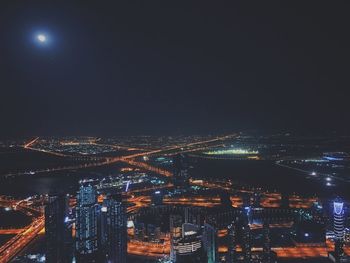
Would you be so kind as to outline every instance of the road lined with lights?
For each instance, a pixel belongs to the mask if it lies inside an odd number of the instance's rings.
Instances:
[[[23,232],[24,229],[22,228],[10,228],[6,229],[0,229],[0,235],[16,235],[22,232]]]
[[[44,229],[45,221],[44,216],[39,216],[41,217],[36,218],[29,226],[25,228],[12,238],[3,245],[0,248],[0,263],[4,263],[8,262],[12,259],[21,251]]]
[[[10,207],[15,210],[19,210],[26,214],[30,216],[37,216],[28,226],[21,229],[1,229],[0,234],[17,234],[0,247],[0,263],[8,262],[12,259],[30,243],[44,228],[45,221],[41,211],[28,205],[27,206],[28,199],[21,200],[17,200],[0,197],[0,206]]]
[[[10,177],[30,175],[34,175],[38,173],[46,173],[62,171],[81,169],[90,168],[108,165],[113,164],[118,162],[122,162],[150,171],[157,173],[163,176],[169,177],[172,176],[172,173],[163,169],[155,167],[143,162],[139,162],[133,159],[142,156],[146,156],[154,154],[158,154],[178,149],[191,147],[194,146],[217,141],[224,140],[235,137],[235,133],[234,135],[230,135],[218,137],[208,140],[200,141],[192,143],[177,145],[162,149],[153,150],[134,154],[118,157],[109,157],[101,158],[99,162],[96,162],[68,166],[52,168],[40,169],[28,172],[24,172],[10,173],[3,175],[6,178]],[[61,157],[77,158],[77,156],[65,154],[38,148],[32,147],[32,146],[39,141],[39,137],[34,138],[34,139],[23,145],[23,148],[44,153]],[[96,161],[96,157],[92,160]],[[196,148],[195,151],[200,149]]]

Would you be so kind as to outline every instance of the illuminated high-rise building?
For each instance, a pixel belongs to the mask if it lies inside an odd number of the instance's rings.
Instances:
[[[241,232],[242,236],[242,249],[244,261],[246,263],[251,262],[251,232],[250,227],[248,223],[249,213],[250,207],[248,211],[248,209],[244,209],[246,210],[246,213],[243,213],[242,216],[241,220],[242,226]]]
[[[206,252],[208,263],[216,263],[218,258],[217,241],[217,229],[213,226],[209,224],[205,223],[204,225],[203,236],[202,235],[203,245],[204,251]]]
[[[72,262],[73,252],[72,225],[69,216],[68,197],[63,195],[56,196],[49,196],[45,208],[45,230],[46,252],[46,262],[51,263],[68,263]]]
[[[335,238],[338,240],[343,240],[345,231],[344,220],[345,220],[344,215],[344,203],[340,201],[335,201],[333,204],[333,208],[334,224],[334,228]]]
[[[180,263],[199,263],[208,262],[206,253],[205,253],[203,248],[202,237],[199,230],[199,226],[191,224],[185,223],[182,227],[182,237],[173,240],[173,252],[175,255],[173,262]]]
[[[335,244],[335,249],[334,254],[336,261],[336,262],[340,262],[340,260],[344,253],[343,250],[343,246],[345,230],[344,221],[345,220],[344,215],[344,204],[342,201],[338,200],[333,203],[333,216],[334,224]]]
[[[176,252],[174,248],[176,242],[181,238],[182,238],[182,228],[183,220],[181,215],[170,215],[170,243],[171,247],[170,252],[170,259],[173,261],[177,260],[176,259]]]
[[[245,263],[250,263],[251,261],[251,231],[249,225],[244,225],[242,228],[242,249],[244,260]]]
[[[91,183],[90,181],[81,182],[79,190],[77,195],[76,218],[76,238],[75,245],[77,261],[80,262],[98,262],[98,217],[97,219],[98,212],[97,195],[95,187]]]
[[[227,227],[228,235],[228,249],[226,257],[226,262],[229,263],[235,263],[236,257],[236,229],[235,222],[233,222]]]
[[[101,210],[101,218],[103,222],[103,227],[101,230],[104,242],[102,243],[103,247],[102,249],[105,262],[112,263],[125,263],[127,255],[127,223],[126,210],[121,195],[108,195],[106,199],[104,199],[103,204]]]

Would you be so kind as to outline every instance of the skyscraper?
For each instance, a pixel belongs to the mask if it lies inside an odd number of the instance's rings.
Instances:
[[[338,200],[333,203],[334,228],[335,238],[335,251],[334,255],[337,261],[339,261],[343,254],[343,245],[345,229],[344,222],[344,204],[342,201]]]
[[[84,181],[81,182],[77,197],[76,216],[76,254],[78,262],[98,262],[98,227],[97,216],[98,212],[97,195],[95,187],[91,183],[91,181]]]
[[[45,209],[45,229],[46,251],[46,262],[51,263],[65,263],[72,262],[73,251],[72,244],[72,226],[68,216],[69,216],[68,209],[68,200],[67,196],[61,195],[56,196],[49,196],[47,202]]]
[[[106,262],[111,263],[125,263],[127,255],[127,220],[125,208],[121,195],[114,194],[112,195],[108,195],[106,199],[103,201],[103,205],[101,209],[101,215],[103,222],[103,228],[101,229],[102,235],[104,238],[103,246],[104,246],[103,252]]]
[[[242,216],[241,220],[242,222],[242,249],[244,260],[245,263],[250,263],[251,261],[251,232],[250,227],[248,223],[249,211],[247,213],[243,213]]]
[[[189,183],[189,167],[188,156],[185,154],[179,154],[175,156],[173,161],[174,167],[174,177],[173,175],[174,185],[176,187],[188,187]]]
[[[202,237],[204,251],[206,252],[207,256],[208,263],[216,263],[218,258],[217,243],[217,229],[213,226],[207,223],[204,224],[204,229]]]
[[[176,259],[176,252],[174,248],[175,244],[182,236],[182,227],[183,221],[182,216],[178,215],[170,215],[170,243],[171,247],[170,252],[170,259],[173,261],[177,260]]]
[[[208,262],[206,254],[203,249],[202,238],[199,231],[199,226],[191,224],[186,223],[182,225],[182,237],[173,240],[173,252],[175,256],[173,261],[177,263],[199,263]]]
[[[335,201],[333,204],[333,208],[334,224],[334,228],[335,238],[338,240],[343,240],[344,236],[344,232],[345,228],[344,223],[344,203],[340,201]]]
[[[228,249],[226,257],[226,262],[229,263],[234,263],[236,258],[236,229],[235,222],[233,222],[227,227],[228,233]]]

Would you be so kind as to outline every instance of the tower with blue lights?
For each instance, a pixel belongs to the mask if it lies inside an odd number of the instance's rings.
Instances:
[[[98,223],[97,216],[98,212],[97,195],[96,188],[93,186],[91,181],[81,181],[77,197],[76,216],[76,240],[75,244],[77,260],[79,262],[96,262],[98,250]]]
[[[345,228],[344,223],[345,218],[344,217],[344,204],[342,201],[338,200],[333,203],[333,209],[334,227],[335,239],[338,240],[343,240],[344,236],[344,232]]]
[[[125,205],[123,201],[122,195],[118,194],[107,195],[107,198],[103,201],[103,205],[101,209],[101,216],[103,220],[104,226],[101,230],[102,234],[104,238],[103,247],[105,259],[105,262],[114,263],[125,263],[127,255],[127,221]]]
[[[336,262],[341,262],[341,259],[344,253],[343,252],[343,246],[345,229],[344,220],[345,222],[344,209],[344,203],[340,200],[336,200],[333,204],[333,217],[334,223],[333,221],[334,226],[335,242],[335,248],[334,255]]]

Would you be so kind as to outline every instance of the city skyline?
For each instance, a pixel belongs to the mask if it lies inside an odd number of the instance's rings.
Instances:
[[[0,263],[350,263],[350,124],[348,120],[350,41],[348,32],[350,3],[292,2],[247,2],[85,1],[61,1],[57,2],[13,0],[0,2]]]

